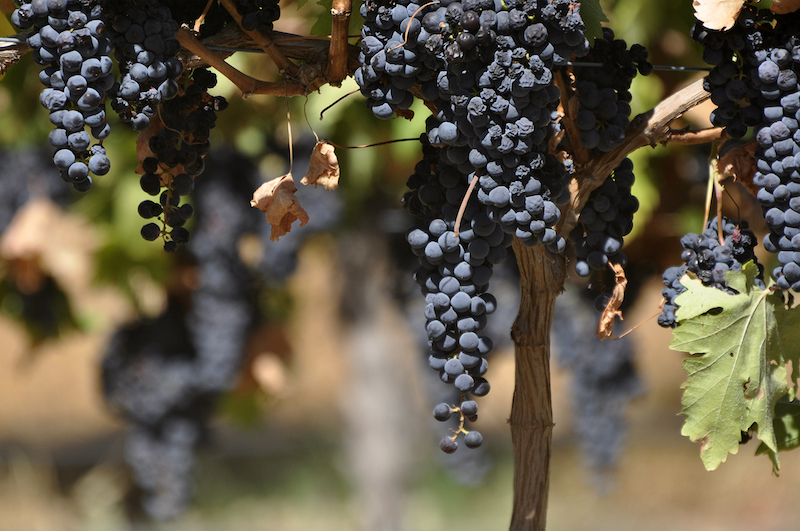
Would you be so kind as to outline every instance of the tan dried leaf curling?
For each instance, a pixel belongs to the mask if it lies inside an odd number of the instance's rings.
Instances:
[[[754,141],[747,144],[742,145],[729,150],[721,157],[718,163],[719,179],[720,183],[731,177],[734,182],[741,183],[748,191],[751,195],[756,196],[758,192],[758,188],[753,182],[753,177],[756,171],[755,154],[758,144]]]
[[[294,221],[299,219],[302,227],[309,221],[308,215],[300,205],[299,201],[295,196],[297,189],[293,181],[292,175],[289,173],[281,177],[276,178],[261,185],[254,193],[251,205],[265,212],[266,219],[272,227],[270,237],[271,241],[276,241],[291,230],[291,226]]]
[[[302,185],[314,184],[315,188],[319,185],[323,185],[325,189],[329,191],[337,189],[340,175],[340,169],[334,146],[324,141],[318,141],[312,152],[309,169],[306,175],[301,181]]]
[[[618,310],[624,299],[624,295],[627,284],[627,281],[623,267],[618,264],[608,264],[615,273],[615,285],[610,299],[602,313],[600,319],[596,333],[601,340],[614,337],[612,331],[615,317],[619,316],[622,320],[622,312]]]
[[[695,12],[695,17],[702,22],[706,28],[714,30],[726,30],[732,28],[741,10],[745,3],[745,0],[694,0],[693,5]]]
[[[772,0],[772,3],[770,7],[770,10],[777,14],[784,14],[791,13],[797,11],[800,7],[800,0]]]

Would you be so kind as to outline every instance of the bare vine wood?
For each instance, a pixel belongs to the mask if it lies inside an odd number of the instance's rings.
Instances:
[[[297,65],[284,56],[280,49],[274,46],[272,39],[268,36],[262,34],[256,30],[247,30],[242,25],[242,17],[239,13],[234,0],[221,0],[221,2],[237,24],[241,27],[244,32],[250,36],[253,40],[273,61],[282,73],[286,73],[290,75],[295,75],[298,69]]]
[[[261,94],[283,96],[303,95],[307,93],[306,85],[300,83],[287,81],[283,82],[268,82],[255,79],[243,73],[223,60],[201,42],[187,29],[182,28],[176,33],[176,37],[182,46],[197,56],[202,57],[207,64],[217,70],[237,86],[245,98],[255,94]]]
[[[665,145],[671,141],[680,139],[685,145],[691,137],[684,133],[673,137],[674,132],[670,127],[671,123],[682,116],[687,111],[709,98],[710,94],[703,89],[703,81],[700,79],[669,96],[650,110],[634,118],[622,144],[614,150],[577,167],[576,178],[571,187],[572,196],[570,202],[563,213],[559,234],[566,237],[578,223],[579,215],[591,192],[601,184],[619,163],[633,151],[648,145],[654,147],[660,144]],[[694,136],[694,143],[706,143],[719,138],[722,134],[721,129],[715,128],[708,134]]]
[[[513,245],[520,272],[521,299],[519,313],[512,329],[512,338],[515,344],[515,384],[510,421],[514,460],[514,497],[510,531],[540,531],[545,530],[549,487],[549,475],[553,422],[550,382],[550,332],[556,300],[562,290],[566,275],[566,259],[562,256],[554,256],[540,247],[528,248],[515,238]]]
[[[549,488],[549,470],[553,425],[550,383],[550,331],[556,299],[563,289],[567,268],[566,258],[539,248],[528,248],[515,239],[514,249],[520,272],[521,301],[518,316],[512,329],[512,336],[515,346],[515,386],[510,420],[514,460],[514,497],[510,531],[545,531],[546,517]],[[565,213],[559,233],[566,235],[577,225],[579,213],[591,193],[628,154],[641,147],[671,143],[708,143],[722,134],[717,128],[696,132],[674,131],[669,124],[690,109],[706,100],[711,95],[704,91],[701,79],[668,97],[651,110],[636,117],[628,131],[624,143],[614,151],[578,167],[577,177],[571,184],[572,201]]]
[[[327,72],[327,79],[330,84],[336,86],[340,86],[347,74],[348,40],[348,34],[352,3],[351,0],[333,0],[331,11],[332,21],[329,62]]]
[[[5,42],[0,42],[0,75],[4,74],[10,66],[16,63],[27,53],[31,51],[31,48],[25,42],[25,37],[29,34],[19,34],[14,36],[22,40],[21,44]]]

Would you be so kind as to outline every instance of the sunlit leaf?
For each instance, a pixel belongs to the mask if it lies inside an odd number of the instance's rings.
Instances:
[[[729,272],[725,280],[738,294],[732,295],[717,289],[703,286],[700,281],[686,276],[681,281],[688,290],[676,298],[679,308],[676,314],[679,326],[675,329],[670,349],[696,354],[684,361],[684,368],[688,374],[684,387],[682,414],[687,416],[682,432],[693,441],[701,442],[701,457],[706,468],[712,471],[726,460],[728,454],[737,452],[742,433],[754,428],[758,437],[771,451],[778,452],[773,425],[775,403],[788,393],[786,363],[792,360],[795,367],[800,359],[800,312],[784,309],[782,295],[755,287],[756,266],[749,262],[741,272]],[[798,371],[793,371],[792,379],[796,380]]]
[[[745,0],[694,0],[693,5],[695,12],[695,17],[702,22],[705,27],[714,30],[726,30],[732,28],[741,10],[745,3]]]

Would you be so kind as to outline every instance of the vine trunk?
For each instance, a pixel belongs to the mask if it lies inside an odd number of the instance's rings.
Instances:
[[[514,497],[510,531],[545,531],[549,483],[549,468],[553,424],[550,381],[550,332],[556,299],[562,290],[566,274],[565,258],[547,253],[539,247],[529,248],[514,240],[514,249],[521,276],[521,297],[519,314],[512,329],[512,336],[515,346],[515,387],[510,421],[514,460]]]

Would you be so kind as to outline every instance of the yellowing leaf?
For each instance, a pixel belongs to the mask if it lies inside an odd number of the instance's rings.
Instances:
[[[694,0],[693,5],[695,12],[695,17],[702,22],[706,28],[716,30],[726,30],[732,28],[746,0]]]
[[[300,205],[298,200],[295,196],[296,189],[291,173],[282,176],[262,184],[254,193],[251,205],[265,212],[266,219],[272,227],[270,237],[271,241],[276,241],[291,230],[291,225],[294,221],[299,219],[303,227],[309,220],[308,215]]]
[[[334,146],[324,141],[319,141],[315,146],[312,152],[309,169],[306,175],[301,181],[302,185],[314,184],[315,188],[319,185],[323,185],[326,190],[333,190],[337,188],[340,175],[340,170],[338,160],[335,153]]]
[[[683,386],[682,413],[687,417],[681,433],[701,443],[701,457],[706,468],[712,471],[726,460],[728,453],[737,453],[741,434],[753,427],[759,439],[773,452],[778,451],[774,428],[775,406],[779,399],[788,393],[786,363],[792,360],[795,367],[800,359],[800,312],[785,309],[780,294],[758,288],[753,284],[758,269],[750,262],[740,271],[726,274],[727,284],[740,293],[732,295],[717,289],[703,286],[700,282],[687,276],[681,280],[688,290],[676,298],[679,308],[676,314],[679,325],[674,331],[670,349],[697,354],[685,360],[684,365],[688,377]],[[796,380],[798,371],[793,371],[792,380]]]

